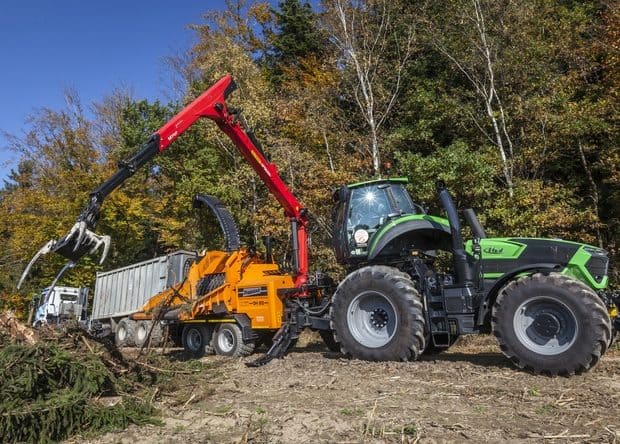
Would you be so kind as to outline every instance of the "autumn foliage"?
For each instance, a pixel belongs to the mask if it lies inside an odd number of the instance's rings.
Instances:
[[[242,110],[283,178],[313,214],[311,260],[315,269],[336,271],[330,247],[331,194],[336,185],[370,178],[374,173],[409,177],[411,195],[439,213],[432,187],[436,179],[446,180],[459,207],[473,206],[490,234],[558,237],[600,245],[613,253],[612,282],[618,282],[620,225],[620,148],[618,144],[618,5],[616,1],[515,0],[502,3],[488,0],[435,2],[324,0],[316,10],[297,0],[283,0],[275,10],[265,3],[234,0],[222,11],[206,11],[204,23],[193,24],[198,40],[185,57],[169,59],[171,72],[184,85],[178,102],[166,104],[135,99],[117,90],[93,105],[94,115],[86,113],[76,94],[68,94],[64,110],[41,109],[25,125],[27,136],[12,139],[11,148],[20,153],[20,163],[0,190],[0,291],[3,305],[25,307],[29,292],[48,286],[61,261],[53,256],[40,263],[22,294],[15,291],[15,283],[32,254],[50,238],[62,236],[78,216],[90,191],[114,172],[118,161],[128,157],[171,115],[227,72],[232,74],[240,87],[229,102]],[[261,235],[272,234],[277,240],[277,258],[285,264],[290,257],[288,225],[278,205],[221,132],[210,121],[195,126],[106,200],[96,231],[113,236],[113,248],[105,270],[179,249],[219,248],[222,242],[208,216],[195,213],[190,204],[195,193],[212,194],[227,204],[238,222],[245,244],[262,250]],[[381,51],[365,43],[355,48],[356,57],[365,58],[370,71],[363,83],[332,14],[340,8],[355,12],[369,26],[347,28],[355,42],[376,42]],[[95,272],[102,268],[88,258],[64,277],[63,284],[92,286]],[[392,169],[377,172],[371,154],[375,151]],[[374,88],[377,103],[365,100],[363,88]],[[410,51],[403,65],[403,38],[406,34]],[[379,127],[371,120],[377,115],[384,119]],[[369,113],[373,103],[384,107]],[[389,18],[389,33],[381,26]]]

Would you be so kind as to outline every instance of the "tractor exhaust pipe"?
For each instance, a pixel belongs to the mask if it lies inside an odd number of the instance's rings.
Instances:
[[[450,227],[451,233],[453,256],[456,279],[458,284],[462,284],[468,286],[473,284],[473,274],[468,262],[461,233],[461,229],[457,211],[453,201],[443,181],[437,181],[436,186],[440,201],[447,215]]]
[[[471,228],[473,234],[475,238],[482,239],[486,238],[486,233],[483,228],[478,219],[473,209],[471,208],[466,208],[463,212],[465,218],[468,224]]]

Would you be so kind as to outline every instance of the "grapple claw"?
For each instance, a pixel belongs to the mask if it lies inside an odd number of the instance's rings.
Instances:
[[[92,233],[97,238],[94,245],[90,251],[89,254],[95,253],[97,249],[103,245],[103,250],[101,258],[99,264],[102,264],[107,256],[110,247],[111,241],[111,237],[106,235],[102,236],[95,235]]]
[[[84,237],[87,232],[94,235],[95,234],[87,230],[87,227],[85,222],[84,221],[80,221],[74,225],[75,230],[78,234],[73,251],[77,251],[84,238]],[[93,250],[97,248],[95,246],[95,248]]]
[[[102,237],[102,240],[104,247],[101,258],[99,263],[100,265],[104,262],[108,255],[111,244],[111,240],[110,236],[106,235]]]
[[[50,252],[56,244],[56,240],[51,240],[41,248],[33,257],[22,274],[19,281],[17,285],[18,290],[27,276],[35,262],[42,256]]]
[[[19,281],[17,288],[19,289],[34,264],[38,258],[50,252],[58,253],[69,260],[70,266],[65,266],[58,276],[56,280],[68,269],[73,267],[84,255],[94,253],[97,249],[103,245],[103,253],[99,262],[101,265],[107,256],[110,246],[111,241],[109,236],[104,236],[98,235],[88,229],[87,225],[83,220],[75,224],[69,231],[67,235],[58,240],[52,239],[37,252],[24,271]]]

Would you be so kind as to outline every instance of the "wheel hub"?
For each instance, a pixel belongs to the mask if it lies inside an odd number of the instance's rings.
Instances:
[[[347,324],[354,339],[362,345],[371,348],[377,348],[386,346],[395,336],[398,328],[398,318],[396,310],[394,306],[388,297],[380,291],[372,290],[368,290],[361,293],[354,298],[349,305],[347,312]]]
[[[202,340],[201,336],[199,332],[195,330],[191,330],[188,335],[187,342],[191,350],[195,351],[199,350],[202,344]]]
[[[532,326],[537,333],[541,336],[551,338],[556,336],[560,332],[561,326],[561,322],[558,317],[551,313],[541,313],[533,320]]]
[[[570,307],[560,300],[550,296],[534,296],[523,302],[514,313],[513,326],[515,334],[523,346],[536,353],[546,356],[553,356],[567,351],[575,342],[579,333],[577,318]]]
[[[229,352],[234,349],[235,344],[235,340],[232,333],[228,330],[222,330],[218,336],[218,344],[221,350],[225,352]]]
[[[389,317],[387,311],[382,308],[376,308],[372,313],[370,318],[372,325],[378,329],[384,328],[388,323]]]

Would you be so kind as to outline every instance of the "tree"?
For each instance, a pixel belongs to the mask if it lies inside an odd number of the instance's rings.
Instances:
[[[319,60],[325,52],[325,48],[328,42],[324,34],[317,26],[318,20],[309,3],[298,0],[285,0],[278,3],[278,10],[274,10],[274,29],[268,31],[266,37],[269,44],[265,58],[272,82],[279,85],[292,73],[298,74],[304,71],[304,60],[311,59]]]
[[[514,194],[513,164],[514,150],[511,136],[507,128],[507,118],[500,88],[501,80],[497,78],[497,67],[502,45],[492,27],[504,26],[505,20],[510,18],[504,16],[506,8],[498,3],[481,0],[470,0],[466,2],[459,0],[439,6],[446,12],[439,15],[434,9],[432,15],[427,16],[426,29],[430,43],[454,64],[471,85],[482,103],[484,111],[491,127],[491,134],[487,133],[486,126],[474,117],[475,124],[496,147],[501,159],[503,176],[510,196]]]
[[[341,59],[352,71],[351,77],[345,86],[344,94],[351,96],[369,131],[369,145],[368,152],[371,157],[373,175],[380,174],[381,160],[380,145],[383,127],[397,101],[401,89],[404,70],[415,48],[414,27],[402,20],[403,6],[400,2],[391,2],[384,0],[327,0],[325,6],[324,21],[333,42],[340,52]]]
[[[88,190],[92,189],[104,171],[101,147],[93,137],[93,126],[84,113],[82,104],[74,92],[68,90],[65,94],[66,107],[59,111],[43,108],[30,118],[30,129],[24,138],[11,137],[11,147],[22,155],[17,170],[11,176],[12,182],[3,190],[0,202],[0,221],[3,244],[3,253],[0,257],[0,273],[3,277],[0,283],[0,291],[12,291],[23,269],[34,253],[51,238],[61,238],[74,223],[87,197]],[[62,262],[59,257],[51,257],[47,260],[39,263],[33,271],[33,277],[26,289],[40,289],[50,284]],[[94,276],[95,266],[92,260],[86,259],[80,268],[71,273],[68,279],[74,283],[85,283]]]

